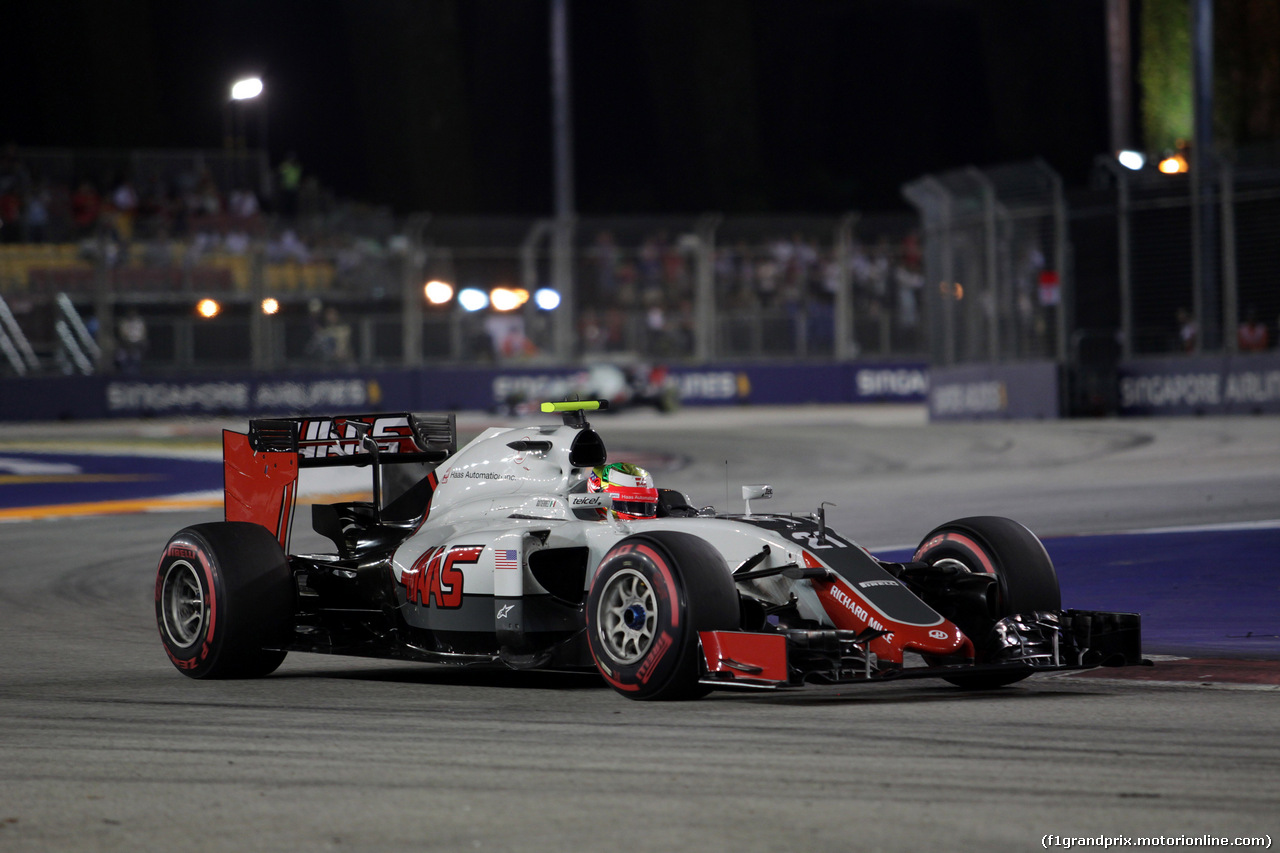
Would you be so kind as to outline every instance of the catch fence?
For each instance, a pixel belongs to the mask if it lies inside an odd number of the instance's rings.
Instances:
[[[1272,152],[1240,152],[1199,178],[1125,169],[1101,157],[1092,186],[1066,192],[1057,173],[1040,161],[925,175],[902,188],[916,215],[585,217],[573,221],[491,217],[394,216],[382,209],[341,203],[314,191],[287,215],[251,204],[240,168],[266,184],[266,160],[233,152],[25,152],[26,203],[43,190],[53,198],[87,173],[148,175],[137,210],[105,209],[87,226],[55,203],[44,220],[0,229],[0,371],[127,370],[302,369],[320,364],[382,367],[489,362],[534,364],[594,359],[704,363],[719,359],[926,359],[939,365],[1047,360],[1070,364],[1157,353],[1237,351],[1251,321],[1274,347],[1280,306],[1280,158]],[[464,289],[494,301],[500,288],[527,300],[513,308],[462,306]],[[423,293],[431,280],[449,284],[453,297],[434,305]],[[83,323],[99,353],[59,328]],[[208,206],[186,188],[196,173],[204,175]],[[145,344],[125,339],[125,321],[146,332]],[[543,289],[559,291],[560,305],[538,301]],[[212,317],[196,313],[203,299],[218,303]]]

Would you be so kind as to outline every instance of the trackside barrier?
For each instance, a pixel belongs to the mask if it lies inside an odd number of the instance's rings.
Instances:
[[[974,365],[931,369],[931,384],[928,397],[930,420],[1056,419],[1061,416],[1059,369],[1055,362],[1042,361],[1016,364]]]
[[[0,379],[0,421],[36,421],[130,417],[356,412],[375,409],[424,411],[495,410],[514,400],[538,401],[583,374],[582,368],[505,369],[485,368],[434,368],[418,370],[278,375],[224,374],[196,377],[128,377],[82,376]],[[685,405],[923,402],[928,388],[928,369],[923,363],[853,363],[788,365],[716,364],[670,370]]]
[[[452,368],[427,370],[278,375],[222,375],[193,378],[77,376],[0,379],[0,421],[40,421],[126,417],[366,411],[373,407],[416,411],[493,410],[515,398],[534,402],[583,373],[575,368],[505,370],[490,368]],[[795,365],[717,364],[671,370],[686,405],[918,402],[928,399],[931,420],[1050,418],[1062,417],[1060,371],[1053,362],[932,368],[919,363],[854,363]],[[1247,356],[1150,358],[1121,361],[1118,367],[1118,413],[1125,416],[1280,413],[1280,353]]]
[[[1280,413],[1280,353],[1265,353],[1235,356],[1146,358],[1121,361],[1118,366],[1118,410],[1121,415],[1179,415]]]

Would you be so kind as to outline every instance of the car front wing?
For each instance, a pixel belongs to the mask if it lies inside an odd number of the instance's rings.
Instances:
[[[700,631],[705,667],[703,683],[720,687],[777,688],[813,683],[887,682],[907,678],[949,677],[986,673],[1025,674],[1151,664],[1142,658],[1139,614],[1065,609],[1016,614],[998,621],[980,647],[983,662],[960,658],[926,658],[922,666],[904,666],[877,659],[869,644],[884,632],[871,631],[783,629],[774,632]]]

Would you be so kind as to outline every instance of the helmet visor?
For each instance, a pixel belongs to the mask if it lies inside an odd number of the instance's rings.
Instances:
[[[621,516],[636,518],[655,518],[657,513],[657,503],[650,501],[641,501],[619,500],[615,499],[611,505],[612,509]]]

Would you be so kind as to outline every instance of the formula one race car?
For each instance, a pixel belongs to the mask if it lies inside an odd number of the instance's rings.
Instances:
[[[389,414],[252,420],[248,434],[224,432],[225,521],[188,527],[171,537],[160,559],[155,590],[156,615],[164,647],[176,668],[194,678],[263,676],[276,669],[290,650],[429,662],[551,669],[596,669],[617,692],[634,699],[688,699],[718,687],[781,688],[809,683],[881,682],[911,677],[938,677],[967,688],[1008,685],[1034,673],[1142,663],[1138,615],[1061,609],[1057,576],[1041,542],[1023,526],[1002,517],[974,517],[943,524],[925,536],[910,563],[885,563],[826,525],[822,508],[810,515],[759,514],[750,503],[769,497],[769,486],[743,486],[744,513],[696,509],[678,492],[656,489],[640,468],[621,490],[599,488],[607,447],[584,415],[600,402],[543,403],[554,423],[489,429],[458,450],[454,417]],[[299,468],[340,465],[369,466],[373,500],[313,506],[312,526],[335,546],[330,554],[288,554]],[[383,500],[383,466],[422,464],[426,475],[393,499]]]

